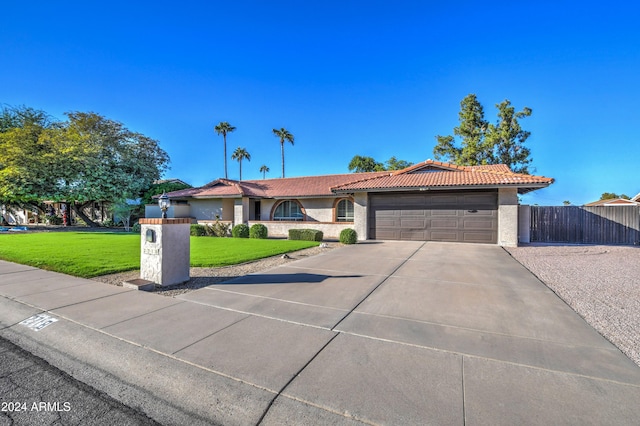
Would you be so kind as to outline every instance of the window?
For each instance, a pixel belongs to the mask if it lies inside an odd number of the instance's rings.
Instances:
[[[276,206],[273,216],[273,220],[288,221],[300,221],[304,220],[304,215],[300,206],[297,202],[293,201],[284,201]]]
[[[336,222],[354,222],[354,206],[353,202],[349,199],[343,199],[338,202],[336,209]]]

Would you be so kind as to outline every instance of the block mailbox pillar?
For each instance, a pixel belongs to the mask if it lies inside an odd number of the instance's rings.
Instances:
[[[139,221],[141,228],[141,278],[162,286],[169,286],[185,282],[190,279],[190,226],[191,220],[187,218],[166,219],[146,218]]]

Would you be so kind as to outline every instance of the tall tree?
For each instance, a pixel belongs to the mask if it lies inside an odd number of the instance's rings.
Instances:
[[[436,135],[437,143],[434,149],[434,155],[436,159],[443,159],[459,165],[474,165],[491,164],[492,156],[492,149],[485,144],[485,134],[488,124],[484,117],[484,110],[477,98],[475,94],[469,94],[460,103],[461,108],[459,114],[459,119],[460,125],[454,128],[454,136],[449,135],[445,136]],[[455,145],[455,136],[459,136],[462,139],[460,148]]]
[[[394,156],[393,156],[385,162],[385,170],[393,171],[394,170],[400,170],[404,169],[413,165],[413,163],[405,161],[406,160],[399,160]]]
[[[414,164],[403,160],[398,160],[394,155],[384,163],[377,162],[374,158],[365,156],[355,155],[351,160],[348,166],[349,171],[356,173],[364,172],[401,170],[410,166]]]
[[[531,133],[522,129],[518,120],[530,116],[533,111],[527,107],[517,113],[508,99],[496,105],[498,112],[498,119],[496,124],[490,124],[484,117],[484,110],[475,94],[470,94],[461,101],[461,108],[459,114],[460,125],[454,128],[454,136],[436,136],[437,143],[433,151],[436,159],[447,161],[460,165],[507,164],[514,172],[529,173],[528,168],[531,162],[529,149],[523,145]],[[456,146],[456,136],[461,139],[460,146]]]
[[[269,167],[265,165],[262,165],[259,170],[262,174],[263,172],[263,179],[267,178],[266,177],[266,173],[270,171]]]
[[[365,156],[355,155],[351,160],[348,166],[349,171],[356,173],[365,172],[371,172],[375,171],[384,170],[384,166],[382,163],[378,163],[374,158]]]
[[[15,127],[0,133],[0,199],[14,203],[36,203],[44,200],[65,201],[88,225],[97,225],[82,212],[83,208],[93,202],[118,200],[124,198],[136,198],[157,179],[167,167],[169,160],[167,153],[161,149],[156,141],[143,135],[129,130],[121,124],[94,113],[71,112],[67,114],[68,122],[54,123],[47,127],[43,122],[35,123],[30,122],[23,127]]]
[[[524,145],[531,133],[522,129],[518,121],[520,119],[531,116],[532,112],[531,108],[525,107],[521,112],[516,112],[509,100],[506,100],[496,105],[498,112],[498,119],[497,124],[489,124],[486,134],[487,146],[493,147],[493,154],[492,163],[509,165],[514,172],[523,173],[529,173],[528,168],[531,162],[530,153],[530,149]]]
[[[4,107],[0,116],[0,202],[16,204],[35,204],[42,199],[40,194],[49,194],[54,192],[55,182],[50,179],[51,173],[58,168],[61,163],[61,157],[55,152],[52,139],[59,130],[60,125],[53,123],[48,115],[44,112],[25,107],[14,108]]]
[[[232,132],[236,130],[236,127],[232,126],[227,122],[221,122],[214,127],[214,131],[219,135],[223,135],[224,153],[224,163],[225,179],[228,179],[227,160],[227,147],[226,140],[227,134]]]
[[[621,194],[611,193],[606,192],[601,194],[600,200],[616,199],[620,198],[629,200],[630,198],[629,196],[625,194]]]
[[[142,193],[141,199],[140,203],[144,206],[146,204],[154,204],[153,196],[180,190],[183,189],[191,188],[192,186],[188,184],[177,183],[171,182],[163,182],[161,183],[154,183],[147,189]]]
[[[44,111],[24,106],[17,107],[3,106],[0,112],[0,132],[4,132],[16,128],[23,128],[28,125],[37,125],[43,128],[51,128],[55,121]]]
[[[282,170],[282,178],[286,177],[285,176],[285,166],[284,145],[285,141],[287,141],[294,145],[294,135],[290,133],[287,129],[283,128],[279,129],[272,129],[274,135],[279,138],[281,146]]]
[[[248,161],[250,161],[251,157],[249,153],[247,152],[245,148],[238,147],[233,153],[231,157],[233,159],[238,161],[239,163],[240,179],[238,180],[242,180],[242,161],[246,159]]]

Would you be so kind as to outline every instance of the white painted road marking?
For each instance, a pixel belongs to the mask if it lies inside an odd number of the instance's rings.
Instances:
[[[20,322],[19,324],[26,326],[31,329],[35,331],[39,331],[51,324],[59,320],[58,319],[46,314],[37,314]]]

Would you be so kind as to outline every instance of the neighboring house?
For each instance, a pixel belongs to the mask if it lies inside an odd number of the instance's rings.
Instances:
[[[286,236],[290,228],[312,228],[322,230],[326,238],[338,238],[341,229],[354,228],[360,240],[372,239],[471,242],[518,245],[518,195],[551,185],[553,178],[513,173],[506,165],[461,166],[429,160],[403,170],[244,181],[217,179],[201,187],[182,190],[169,193],[172,203],[167,217],[190,217],[194,222],[209,223],[219,219],[233,224],[244,223],[248,224],[261,223],[268,227],[270,236]],[[145,217],[160,217],[159,207],[148,204]]]
[[[189,184],[177,178],[170,178],[168,179],[163,179],[154,181],[153,184],[179,184],[187,186],[191,186]]]
[[[639,203],[637,199],[639,197],[637,196],[632,199],[626,199],[620,198],[600,200],[590,203],[584,204],[585,207],[598,206],[631,206],[640,205],[640,201]]]

